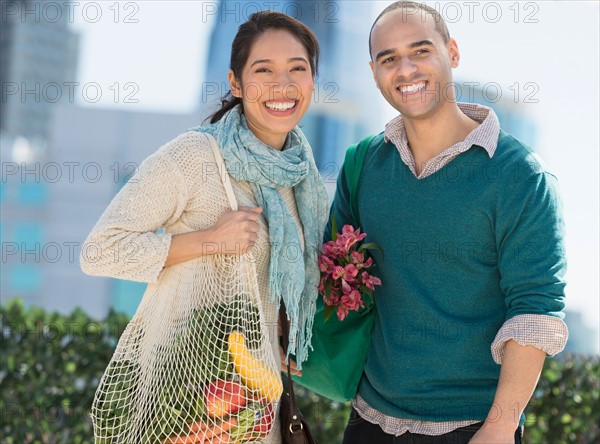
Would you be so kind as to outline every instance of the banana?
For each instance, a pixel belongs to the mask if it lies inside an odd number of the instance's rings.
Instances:
[[[283,388],[280,376],[270,369],[261,361],[255,358],[247,348],[244,335],[237,331],[233,331],[228,338],[228,346],[234,365],[235,370],[239,374],[242,381],[249,389],[256,391],[269,402],[274,402],[279,400],[283,392]]]

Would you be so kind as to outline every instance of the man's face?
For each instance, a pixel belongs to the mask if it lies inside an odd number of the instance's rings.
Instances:
[[[459,54],[456,42],[451,38],[446,45],[441,35],[435,28],[434,18],[428,14],[422,14],[420,10],[415,14],[399,9],[384,15],[375,26],[372,33],[372,62],[370,62],[376,84],[387,101],[407,119],[424,119],[432,117],[445,106],[456,101],[452,83],[452,68],[458,66]]]

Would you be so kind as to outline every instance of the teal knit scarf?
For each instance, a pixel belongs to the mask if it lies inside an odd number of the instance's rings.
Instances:
[[[190,129],[211,134],[218,142],[229,174],[237,180],[249,182],[258,205],[263,208],[263,214],[268,223],[271,252],[269,283],[271,300],[279,306],[281,296],[285,304],[290,323],[290,345],[287,354],[294,354],[299,365],[306,359],[312,335],[312,325],[315,312],[319,274],[317,262],[322,243],[324,228],[328,217],[329,201],[323,182],[315,164],[311,149],[301,130],[297,126],[289,133],[282,151],[271,148],[259,140],[248,127],[239,105],[226,114],[216,123]],[[301,244],[295,223],[277,189],[290,188],[294,190],[299,216],[303,226],[305,249],[300,258]],[[295,257],[288,252],[299,252]]]

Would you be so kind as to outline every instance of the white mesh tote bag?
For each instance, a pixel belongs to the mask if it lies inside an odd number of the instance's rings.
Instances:
[[[96,443],[131,444],[241,443],[261,441],[268,435],[274,423],[276,407],[282,393],[279,365],[273,353],[259,295],[254,257],[249,252],[243,255],[215,255],[205,256],[166,268],[163,273],[176,274],[169,279],[177,284],[146,292],[136,312],[122,335],[96,392],[91,411]],[[216,140],[208,135],[217,161],[232,210],[237,210],[238,206]]]

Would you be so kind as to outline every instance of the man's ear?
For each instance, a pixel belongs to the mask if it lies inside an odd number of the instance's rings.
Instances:
[[[230,85],[230,89],[233,96],[238,98],[242,98],[242,90],[240,84],[240,82],[236,79],[235,75],[232,70],[229,70],[228,75],[228,80]]]
[[[379,90],[379,87],[376,76],[375,77],[374,65],[373,61],[370,61],[369,63],[373,76],[376,86]]]
[[[452,69],[458,67],[460,59],[460,55],[458,47],[456,40],[451,38],[448,42],[447,45],[448,50],[450,58],[451,65]]]

